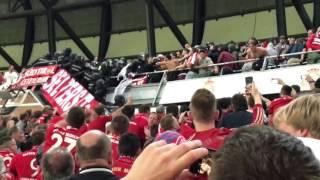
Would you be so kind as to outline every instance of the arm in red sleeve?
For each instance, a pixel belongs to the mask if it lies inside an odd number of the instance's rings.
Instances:
[[[255,104],[255,106],[253,108],[252,124],[253,125],[263,125],[264,123],[263,119],[264,115],[264,110],[262,105],[260,104]]]
[[[112,116],[99,116],[98,118],[94,120],[89,123],[88,124],[88,130],[100,130],[101,132],[105,132],[105,124],[110,121],[112,120]]]

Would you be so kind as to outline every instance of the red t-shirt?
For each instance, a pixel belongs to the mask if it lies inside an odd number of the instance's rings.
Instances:
[[[60,116],[55,116],[48,121],[49,125],[48,123],[49,127],[50,125],[54,125],[63,120],[64,120],[64,118]]]
[[[314,38],[317,36],[315,34],[311,34],[307,39],[306,46],[307,49],[312,49],[312,44],[314,40]]]
[[[14,156],[16,154],[7,149],[3,150],[0,150],[0,158],[2,158],[6,169],[8,170],[12,161],[12,160]]]
[[[112,116],[99,116],[99,117],[89,123],[88,124],[88,130],[98,130],[104,133],[105,133],[106,130],[105,125],[106,123],[111,121],[112,120]]]
[[[47,129],[45,142],[44,147],[44,152],[46,152],[51,149],[53,149],[59,147],[64,147],[73,155],[75,155],[75,150],[76,152],[75,145],[76,147],[76,142],[82,134],[86,132],[88,130],[85,128],[81,128],[79,129],[68,126],[64,128],[52,126]]]
[[[108,137],[111,139],[112,151],[112,162],[116,162],[116,159],[117,161],[119,157],[118,148],[120,137],[120,136],[113,134],[110,135],[112,136]]]
[[[37,163],[36,159],[38,148],[38,146],[36,146],[31,149],[31,150],[24,152],[21,154],[19,154],[15,155],[11,163],[10,168],[10,172],[18,179],[38,180],[38,179],[40,172],[40,167]]]
[[[216,150],[220,148],[223,144],[226,137],[230,135],[232,132],[232,130],[224,128],[213,128],[209,130],[199,132],[195,132],[195,130],[188,126],[184,125],[182,126],[180,126],[180,133],[188,140],[200,140],[203,144],[204,147],[212,150]]]
[[[122,178],[126,176],[131,168],[133,164],[135,159],[130,157],[124,156],[120,156],[113,164],[112,168],[113,174],[119,177],[120,178]]]
[[[143,129],[148,128],[148,114],[146,113],[140,113],[136,115],[131,123],[130,123],[128,131],[130,133],[136,134],[140,139],[143,143],[144,143],[146,139],[146,136]]]
[[[273,117],[274,115],[279,109],[280,108],[286,105],[292,101],[293,99],[293,98],[289,96],[285,96],[285,97],[278,98],[273,100],[270,105],[269,108],[269,124],[272,125],[273,125]]]
[[[315,37],[313,40],[312,45],[312,50],[320,50],[320,31]]]

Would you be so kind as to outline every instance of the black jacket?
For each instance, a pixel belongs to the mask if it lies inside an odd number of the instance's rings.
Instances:
[[[112,171],[108,169],[104,168],[90,168],[82,170],[81,170],[78,175],[75,175],[67,179],[70,180],[119,180],[119,178],[112,174]]]
[[[227,115],[222,118],[219,123],[218,127],[233,128],[237,128],[242,126],[249,125],[252,121],[252,113],[245,111],[237,111],[239,112],[234,112]]]

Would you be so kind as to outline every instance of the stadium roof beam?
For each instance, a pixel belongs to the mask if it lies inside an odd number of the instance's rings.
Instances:
[[[34,16],[31,15],[26,17],[26,22],[25,31],[24,42],[23,51],[21,67],[26,67],[28,64],[32,53],[35,37],[35,21]],[[23,8],[26,10],[32,9],[31,1],[30,0],[26,0],[23,5]]]
[[[314,4],[314,12],[313,21],[314,27],[319,27],[320,25],[320,0],[313,0]]]
[[[152,57],[156,56],[156,45],[155,34],[154,17],[154,12],[152,4],[152,0],[145,0],[146,19],[147,39],[148,53],[148,54],[151,58]]]
[[[304,5],[301,0],[292,0],[292,2],[298,14],[306,29],[306,30],[311,29],[313,28],[313,24],[308,14],[307,13],[305,7],[304,9]]]
[[[285,4],[284,0],[275,0],[276,8],[276,13],[277,27],[278,37],[283,35],[286,36],[287,36],[287,32],[286,17]]]
[[[0,54],[9,64],[14,66],[15,70],[17,70],[19,73],[21,70],[21,66],[19,66],[9,54],[1,47],[0,48]]]
[[[166,9],[160,0],[152,0],[153,4],[158,11],[161,16],[177,39],[183,48],[185,44],[188,43],[186,39],[180,30],[177,26],[175,22]]]
[[[48,47],[50,56],[53,57],[55,52],[56,52],[56,36],[55,29],[54,12],[51,5],[49,4],[48,3],[47,14],[47,22],[48,40]]]
[[[100,6],[106,2],[106,0],[98,0],[94,1],[90,1],[80,2],[74,3],[67,5],[52,7],[53,11],[58,12],[68,11],[80,9],[93,7]],[[40,9],[34,10],[36,9],[32,10],[28,10],[20,12],[7,14],[5,15],[0,16],[0,20],[7,20],[12,19],[23,18],[27,16],[33,15],[34,16],[42,16],[47,14],[47,10],[45,9]],[[116,0],[110,0],[110,2],[108,3],[114,4],[118,4],[126,2],[135,1],[133,0],[120,0],[114,1]]]
[[[193,25],[193,34],[192,45],[198,45],[202,43],[202,41],[204,33],[205,26],[206,8],[206,0],[194,0],[194,6]]]
[[[92,53],[82,41],[72,29],[70,26],[58,12],[54,12],[54,18],[58,24],[63,28],[66,33],[75,43],[79,48],[85,55],[90,60],[94,60],[94,56]],[[46,9],[49,9],[50,3],[46,0],[40,0],[40,1]]]
[[[100,34],[99,47],[98,60],[102,60],[106,57],[110,42],[111,38],[112,22],[112,10],[111,5],[109,2],[109,0],[106,0],[106,3],[102,5],[101,19],[100,26]]]

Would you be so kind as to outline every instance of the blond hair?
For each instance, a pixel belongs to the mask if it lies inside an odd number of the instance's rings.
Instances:
[[[308,130],[312,137],[319,139],[320,137],[320,96],[318,95],[306,95],[308,96],[303,96],[293,101],[286,106],[282,108],[275,114],[274,119],[275,125],[278,127],[279,123],[284,122],[296,129],[299,130],[304,130],[302,129]]]

